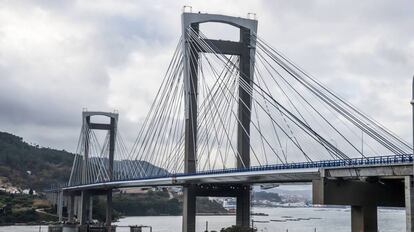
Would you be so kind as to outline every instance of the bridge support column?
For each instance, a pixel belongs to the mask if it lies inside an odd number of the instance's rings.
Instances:
[[[236,207],[236,224],[240,226],[247,227],[251,226],[250,225],[250,205],[251,201],[250,190],[250,186],[246,185],[247,186],[242,186],[242,190],[239,190],[240,192],[239,196],[237,196]]]
[[[195,232],[196,226],[196,187],[191,185],[192,186],[187,186],[183,187],[183,232]]]
[[[388,207],[404,207],[404,184],[402,179],[367,179],[363,181],[358,179],[342,179],[326,178],[324,177],[319,180],[313,180],[313,204],[330,205],[351,205],[352,228],[352,232],[377,232],[377,207],[381,206]]]
[[[111,232],[112,220],[112,189],[109,189],[107,193],[106,212],[106,223],[107,231],[110,232]]]
[[[87,209],[88,211],[88,217],[87,221],[90,222],[94,221],[93,220],[93,198],[91,194],[89,197],[89,204]]]
[[[406,176],[404,181],[405,183],[405,198],[406,218],[406,231],[409,232],[414,232],[414,191],[413,176]]]
[[[377,218],[377,207],[375,206],[351,206],[351,220],[352,232],[376,232],[378,231]]]
[[[81,216],[80,210],[81,206],[80,208],[80,196],[75,196],[75,214],[76,216],[78,221],[80,222],[80,214]]]
[[[57,195],[57,209],[58,219],[59,221],[63,221],[63,210],[64,200],[63,191],[59,191]]]
[[[59,196],[58,192],[54,192],[53,194],[52,192],[52,199],[54,210],[56,207],[56,214],[58,214],[58,194]]]
[[[79,218],[81,226],[82,225],[84,225],[88,223],[90,218],[90,212],[92,211],[90,201],[91,198],[89,192],[84,190],[82,190],[80,198],[80,213]]]
[[[69,199],[67,211],[68,211],[68,221],[69,223],[73,223],[74,221],[75,203],[75,196],[72,194],[68,196]]]

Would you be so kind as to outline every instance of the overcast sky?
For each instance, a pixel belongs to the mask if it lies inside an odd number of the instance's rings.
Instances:
[[[139,126],[160,84],[181,32],[180,17],[183,5],[191,5],[194,12],[219,13],[245,17],[249,11],[256,13],[259,21],[259,35],[329,87],[411,143],[411,80],[414,73],[414,1],[384,0],[342,0],[317,1],[312,0],[292,1],[259,0],[239,1],[226,0],[192,1],[116,1],[14,1],[0,0],[0,129],[21,136],[27,141],[60,149],[75,151],[80,129],[82,109],[109,111],[118,110],[120,114],[120,130],[126,140],[134,140],[138,133]],[[216,27],[210,28],[210,34],[228,36],[231,31]]]

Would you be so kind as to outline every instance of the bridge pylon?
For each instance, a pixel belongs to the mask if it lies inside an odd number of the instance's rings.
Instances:
[[[257,33],[257,20],[216,14],[194,13],[183,12],[182,17],[182,32],[184,40],[183,46],[184,56],[184,77],[185,99],[185,146],[184,173],[192,173],[196,172],[197,150],[197,112],[198,108],[197,101],[198,89],[198,68],[200,53],[207,53],[208,51],[193,45],[192,36],[199,36],[199,24],[210,22],[229,24],[240,29],[240,37],[239,41],[228,41],[208,39],[203,40],[211,47],[214,48],[216,54],[222,54],[239,56],[239,66],[240,74],[239,78],[252,87],[254,68],[256,41],[253,35]],[[250,225],[250,185],[226,186],[217,186],[213,188],[201,189],[199,185],[186,185],[183,190],[184,194],[183,217],[183,232],[195,232],[196,197],[200,195],[226,196],[226,194],[237,198],[236,224],[247,227]],[[238,114],[237,141],[237,151],[239,156],[237,163],[237,168],[250,167],[250,131],[252,96],[246,91],[246,87],[239,86]]]
[[[88,169],[92,164],[90,155],[91,147],[91,130],[105,130],[109,132],[109,151],[105,173],[107,173],[107,181],[113,181],[114,160],[116,136],[118,120],[118,113],[90,111],[84,111],[82,114],[82,137],[84,141],[82,142],[83,150],[83,155],[81,163],[80,176],[80,184],[88,184],[91,178],[88,174]],[[98,194],[102,194],[102,191],[99,192],[90,190],[81,190],[80,193],[75,192],[70,194],[70,198],[68,208],[69,221],[73,221],[75,211],[78,211],[77,215],[81,225],[84,225],[92,221],[92,211],[93,205],[92,196]],[[107,199],[106,212],[106,226],[110,229],[112,220],[112,189],[109,188],[104,191]],[[90,120],[95,116],[103,116],[109,118],[109,123],[95,123]],[[75,204],[76,201],[74,195],[80,195],[77,207],[78,210],[75,210]],[[71,177],[68,185],[72,185],[71,181],[73,181]]]

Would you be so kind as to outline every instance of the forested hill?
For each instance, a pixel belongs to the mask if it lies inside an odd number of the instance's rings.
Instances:
[[[6,177],[11,184],[22,188],[32,188],[36,190],[42,190],[49,187],[52,184],[67,182],[72,165],[74,154],[65,151],[31,145],[27,143],[20,137],[4,132],[0,132],[0,177]]]
[[[20,137],[4,132],[0,132],[0,188],[4,179],[13,185],[22,188],[31,188],[40,191],[50,187],[51,185],[67,183],[71,170],[74,158],[74,154],[61,150],[52,149],[29,144]],[[125,165],[129,162],[135,166],[139,166],[146,170],[148,174],[167,175],[167,171],[144,161],[115,161],[121,163],[118,165]],[[102,162],[108,162],[106,160]]]

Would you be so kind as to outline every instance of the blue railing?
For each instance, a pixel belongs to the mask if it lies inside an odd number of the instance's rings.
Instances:
[[[308,162],[291,163],[283,164],[264,165],[260,166],[254,166],[246,168],[232,168],[215,170],[201,171],[193,173],[179,173],[169,176],[174,176],[178,177],[185,176],[193,176],[200,175],[219,174],[239,172],[262,171],[279,170],[294,169],[317,168],[342,167],[359,166],[370,165],[408,163],[413,163],[414,156],[411,154],[408,155],[397,155],[383,156],[360,158],[355,158],[344,160],[327,160]]]
[[[109,183],[109,182],[118,181],[145,180],[154,179],[176,177],[194,176],[205,175],[221,174],[232,173],[238,173],[256,171],[286,170],[298,169],[315,168],[351,167],[364,166],[371,165],[398,164],[413,163],[414,157],[412,154],[407,154],[405,155],[396,155],[380,156],[372,157],[356,158],[340,160],[327,160],[308,162],[289,163],[283,164],[264,165],[258,166],[253,166],[246,168],[234,168],[200,171],[193,173],[171,173],[164,175],[159,175],[148,177],[128,178],[118,179],[111,181],[96,182],[70,186],[70,187],[74,187],[92,184]],[[68,187],[67,185],[61,187]]]

